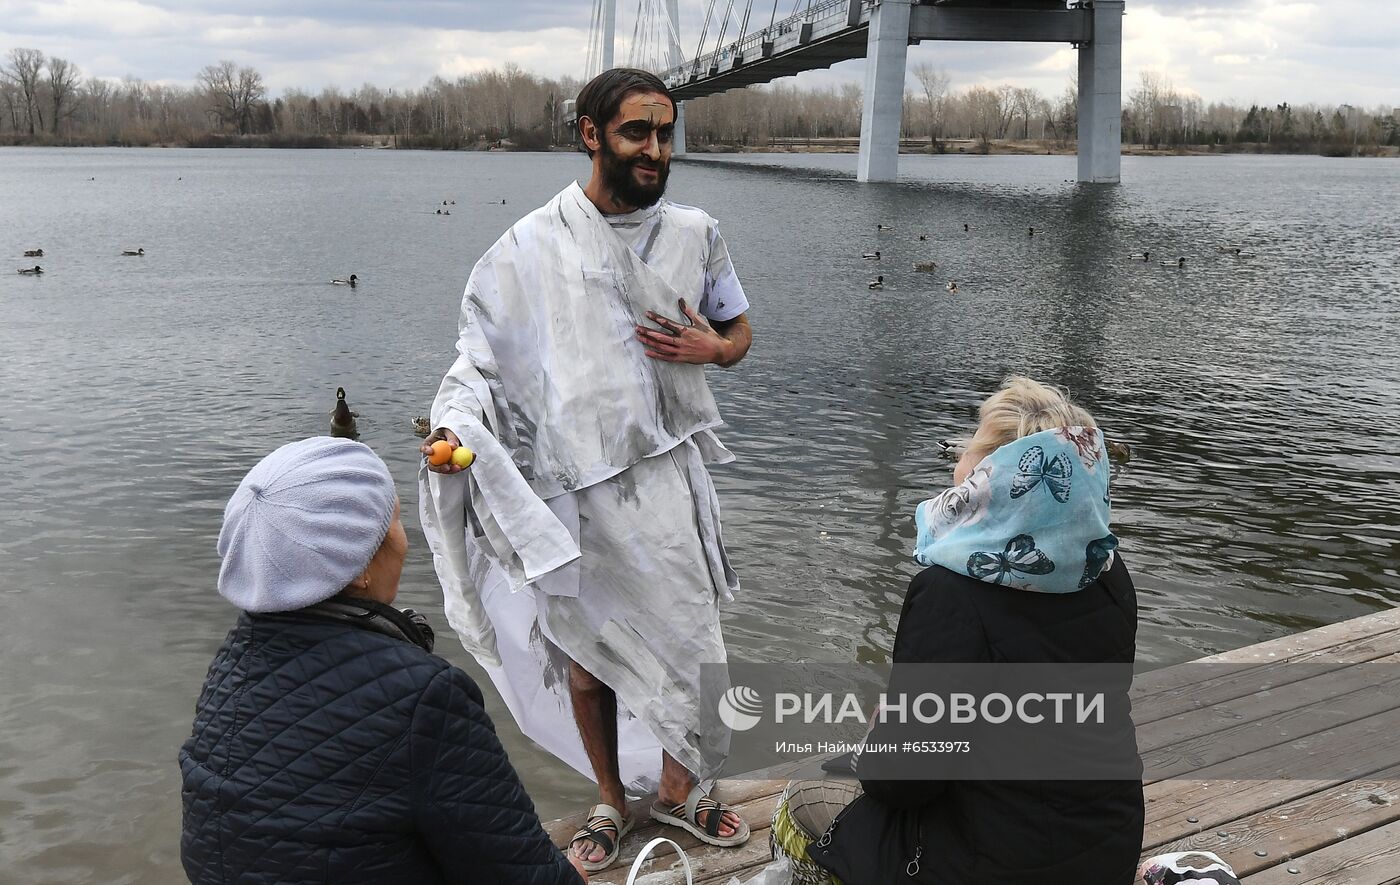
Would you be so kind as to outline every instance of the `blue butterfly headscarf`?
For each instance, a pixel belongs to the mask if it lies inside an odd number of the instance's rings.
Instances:
[[[1098,429],[1074,426],[1039,432],[1004,445],[982,460],[964,482],[918,505],[915,516],[918,532],[914,558],[925,566],[937,565],[988,583],[1041,592],[1070,593],[1088,585],[1110,566],[1117,540],[1110,531],[1109,464],[1102,433]]]

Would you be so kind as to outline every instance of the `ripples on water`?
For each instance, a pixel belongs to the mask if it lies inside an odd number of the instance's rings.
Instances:
[[[678,164],[671,192],[719,217],[754,305],[755,349],[737,371],[712,373],[738,463],[715,471],[744,596],[724,616],[732,655],[743,660],[886,660],[907,576],[914,504],[949,481],[935,441],[970,429],[978,402],[1011,370],[1066,384],[1135,455],[1115,481],[1115,524],[1141,593],[1140,659],[1172,662],[1367,613],[1400,602],[1400,413],[1398,163],[1304,158],[1126,158],[1121,188],[1074,186],[1074,158],[904,157],[900,185],[856,185],[852,157],[771,156]],[[438,592],[416,520],[416,444],[409,418],[424,412],[453,353],[458,298],[472,263],[507,225],[587,169],[579,156],[360,152],[21,150],[0,151],[0,256],[18,268],[22,249],[44,247],[44,278],[0,273],[0,564],[0,682],[0,866],[25,880],[150,881],[179,878],[177,747],[186,734],[204,669],[234,614],[215,594],[215,541],[224,502],[245,471],[277,444],[326,430],[337,384],[346,386],[366,441],[385,457],[398,480],[413,544],[400,599],[441,619]],[[588,800],[587,783],[528,745],[494,697],[490,709],[543,814],[563,814]],[[1214,252],[1221,242],[1247,242],[1259,258],[1243,261]],[[364,282],[352,292],[326,282],[352,271]],[[443,198],[457,200],[450,218],[432,214]],[[927,259],[942,265],[934,276],[910,270]],[[442,650],[470,667],[448,634]],[[878,272],[887,276],[883,293],[864,286]],[[878,247],[886,258],[877,265],[858,256]],[[1157,265],[1185,254],[1185,270]],[[117,257],[142,245],[145,259]],[[1150,264],[1125,260],[1149,249]]]

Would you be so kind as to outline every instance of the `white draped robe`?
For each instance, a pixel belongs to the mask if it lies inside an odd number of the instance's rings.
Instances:
[[[421,519],[443,589],[447,618],[465,646],[488,672],[525,734],[590,778],[593,774],[572,719],[566,661],[575,660],[619,695],[619,758],[624,783],[638,792],[656,788],[661,747],[702,777],[718,768],[727,750],[729,736],[716,711],[727,682],[723,666],[725,657],[717,607],[739,588],[724,551],[717,498],[705,465],[733,459],[712,431],[722,422],[701,367],[647,359],[634,331],[649,309],[675,318],[679,297],[725,320],[746,305],[713,219],[699,210],[664,201],[633,216],[646,228],[640,256],[574,184],[512,227],[475,265],[463,297],[457,359],[440,387],[430,416],[434,427],[447,427],[478,454],[470,471],[446,476],[420,470]],[[717,276],[729,305],[713,313]]]

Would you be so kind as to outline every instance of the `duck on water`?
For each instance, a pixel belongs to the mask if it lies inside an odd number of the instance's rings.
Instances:
[[[330,428],[332,437],[358,439],[358,432],[356,420],[358,413],[351,411],[346,400],[346,392],[343,387],[338,387],[336,393],[337,400],[332,415]]]

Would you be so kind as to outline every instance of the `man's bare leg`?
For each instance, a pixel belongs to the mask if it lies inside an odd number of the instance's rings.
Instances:
[[[661,779],[659,791],[659,804],[669,808],[684,803],[696,781],[695,776],[668,753],[663,750]],[[734,811],[725,811],[721,817],[718,836],[729,837],[738,831],[740,819]],[[710,812],[699,812],[697,822],[702,828],[706,823]]]
[[[600,801],[627,814],[627,801],[619,770],[616,695],[611,689],[578,664],[570,660],[569,673],[569,687],[575,722],[599,787]],[[580,840],[573,845],[574,855],[591,862],[601,861],[606,855],[601,846],[589,840]]]

